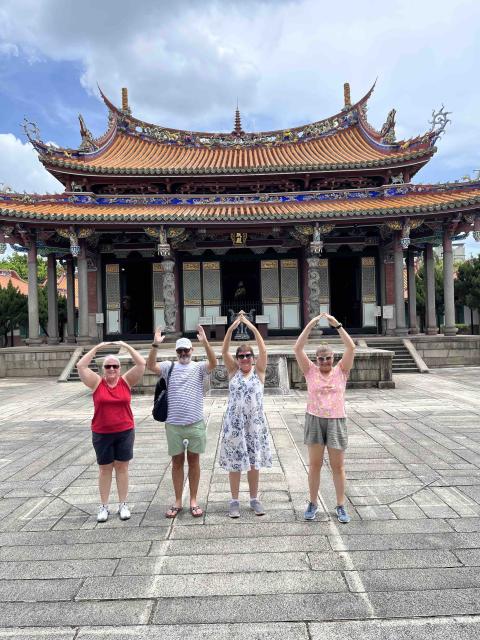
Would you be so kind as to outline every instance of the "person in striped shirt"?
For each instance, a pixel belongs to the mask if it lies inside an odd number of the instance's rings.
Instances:
[[[192,361],[193,346],[191,341],[184,337],[176,341],[177,360],[174,364],[168,384],[167,394],[168,400],[168,414],[165,424],[169,455],[172,457],[172,478],[175,495],[175,502],[165,513],[166,518],[175,518],[182,509],[182,497],[184,481],[184,469],[185,453],[184,440],[188,440],[187,456],[190,497],[190,512],[193,517],[202,517],[203,511],[197,503],[197,494],[200,477],[200,454],[204,453],[206,445],[206,427],[203,414],[204,379],[217,365],[217,360],[213,350],[208,341],[203,328],[198,326],[197,339],[206,351],[207,361],[199,362]],[[157,349],[166,337],[157,328],[147,362],[148,369],[167,379],[172,362],[168,361],[156,363]]]

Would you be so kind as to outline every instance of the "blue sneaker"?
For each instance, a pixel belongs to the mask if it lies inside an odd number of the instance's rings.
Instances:
[[[318,511],[318,505],[314,503],[310,502],[309,501],[306,509],[304,513],[304,519],[307,520],[314,520],[316,515]]]
[[[350,522],[351,518],[346,512],[344,506],[340,505],[335,508],[337,509],[336,510],[337,518],[339,522],[345,524]]]

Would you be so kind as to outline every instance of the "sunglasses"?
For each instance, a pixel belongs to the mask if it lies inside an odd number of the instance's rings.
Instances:
[[[104,367],[104,369],[108,370],[111,369],[119,369],[119,365],[117,364],[105,364]]]
[[[246,359],[252,358],[254,354],[252,353],[241,353],[236,356],[236,357],[241,360]]]
[[[327,362],[332,360],[333,358],[333,356],[317,356],[317,360],[320,362]]]
[[[188,355],[190,351],[190,349],[184,348],[178,348],[180,349],[176,349],[176,353],[181,356],[182,355]]]

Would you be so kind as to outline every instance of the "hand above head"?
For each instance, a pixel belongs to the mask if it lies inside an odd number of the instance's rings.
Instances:
[[[204,343],[207,342],[207,337],[203,328],[201,325],[198,325],[197,328],[197,339],[200,343]]]
[[[328,322],[330,326],[334,327],[340,324],[337,319],[333,316],[324,312],[319,315],[319,318],[325,318]]]
[[[160,343],[164,341],[165,337],[165,335],[162,335],[162,330],[159,326],[158,328],[156,328],[154,335],[154,342],[156,343]]]
[[[230,327],[231,331],[232,330],[236,329],[239,325],[240,323],[244,322],[244,320],[242,316],[240,314],[232,323]]]

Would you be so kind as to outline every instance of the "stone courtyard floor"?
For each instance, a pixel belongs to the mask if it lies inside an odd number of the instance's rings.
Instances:
[[[323,472],[322,498],[324,509],[315,522],[303,522],[307,483],[307,459],[302,437],[305,392],[283,397],[267,397],[265,402],[274,448],[274,467],[261,475],[261,494],[268,513],[261,518],[248,511],[246,485],[242,484],[242,517],[235,522],[227,518],[228,478],[217,466],[218,438],[226,398],[207,398],[205,405],[209,428],[209,446],[202,460],[201,504],[207,508],[204,518],[194,520],[186,510],[173,523],[162,516],[172,497],[169,461],[163,427],[150,417],[151,397],[137,395],[132,402],[137,423],[136,455],[131,468],[131,520],[121,523],[115,515],[106,524],[96,524],[97,474],[89,427],[92,410],[90,394],[80,383],[57,384],[54,380],[0,379],[0,638],[45,638],[57,640],[115,638],[172,640],[177,638],[322,640],[355,639],[368,640],[434,638],[472,640],[480,636],[480,368],[395,376],[396,390],[352,390],[347,392],[350,438],[347,465],[350,524],[341,526],[332,516],[335,499],[328,465]]]

